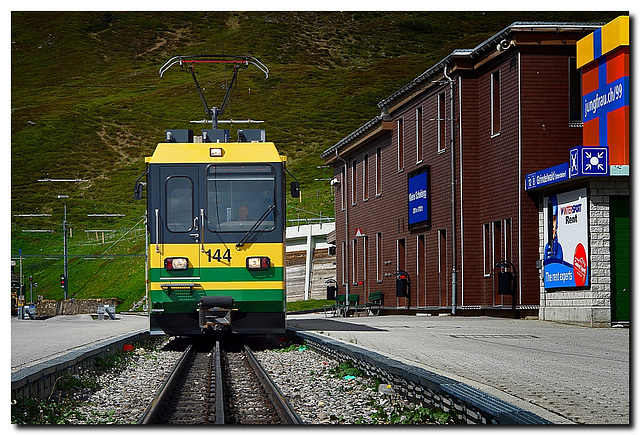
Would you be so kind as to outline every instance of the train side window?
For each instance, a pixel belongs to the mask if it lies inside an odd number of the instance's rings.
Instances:
[[[193,184],[190,178],[182,176],[178,176],[167,179],[166,186],[166,205],[167,209],[166,216],[166,224],[169,231],[174,232],[182,232],[191,231],[193,224]]]

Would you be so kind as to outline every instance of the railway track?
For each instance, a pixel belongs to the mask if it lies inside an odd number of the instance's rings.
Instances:
[[[188,346],[152,402],[139,420],[140,424],[300,424],[302,422],[256,359],[248,346],[244,345],[242,349],[224,349],[220,342],[216,341],[213,347],[204,348],[193,345]]]

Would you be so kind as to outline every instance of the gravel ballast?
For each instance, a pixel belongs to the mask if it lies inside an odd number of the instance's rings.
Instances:
[[[372,415],[377,411],[376,406],[390,412],[399,406],[410,406],[408,402],[394,393],[392,388],[358,376],[338,376],[330,371],[338,366],[338,362],[329,359],[303,346],[292,346],[292,350],[287,351],[265,350],[255,351],[256,356],[305,423],[313,425],[344,424],[374,424],[378,422]],[[141,348],[135,349],[133,357],[124,369],[100,374],[98,380],[102,388],[96,391],[78,391],[75,398],[82,400],[83,405],[76,408],[78,417],[73,417],[68,423],[75,424],[136,424],[168,374],[180,357],[181,352],[162,350],[160,344],[157,349]]]
[[[75,418],[70,421],[71,424],[136,424],[148,405],[153,399],[164,381],[182,354],[182,352],[174,351],[150,350],[139,347],[125,369],[116,371],[111,370],[98,375],[98,381],[103,388],[92,392],[82,399],[85,404],[75,409],[82,418]]]
[[[337,377],[329,371],[339,365],[336,361],[328,359],[313,351],[302,347],[307,350],[294,350],[287,352],[278,352],[270,350],[255,352],[256,356],[268,372],[274,382],[288,399],[293,407],[306,424],[350,424],[354,423],[369,424],[374,423],[370,416],[377,410],[372,403],[389,406],[391,401],[397,402],[400,398],[384,385],[380,388],[371,380],[357,376]],[[379,389],[385,389],[385,393],[381,393]]]

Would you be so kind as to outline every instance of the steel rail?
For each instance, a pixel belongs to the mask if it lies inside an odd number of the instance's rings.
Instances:
[[[304,423],[256,358],[248,346],[244,344],[244,354],[246,359],[276,411],[282,424],[292,425]],[[189,345],[177,362],[154,398],[138,421],[138,424],[153,424],[158,423],[158,417],[171,397],[172,393],[184,370],[187,363],[195,352],[193,345]],[[215,419],[209,421],[215,424],[226,424],[224,392],[224,386],[222,362],[222,354],[220,342],[216,341],[215,347],[212,351],[210,362],[211,366],[211,371],[215,373],[214,377],[215,387],[215,409]]]
[[[250,348],[246,345],[244,345],[244,352],[248,361],[264,388],[267,394],[271,400],[283,424],[304,424],[304,423],[284,396],[280,390],[270,377],[256,358]]]
[[[170,374],[154,398],[138,421],[138,424],[151,424],[155,421],[158,412],[166,401],[179,377],[186,362],[194,351],[193,346],[189,345],[180,358],[174,366]]]
[[[215,364],[215,424],[225,424],[224,385],[222,371],[222,364],[220,342],[216,341],[215,349],[212,363]]]

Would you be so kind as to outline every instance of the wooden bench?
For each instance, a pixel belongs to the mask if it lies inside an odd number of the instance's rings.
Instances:
[[[344,308],[346,309],[345,313],[347,316],[350,310],[354,310],[354,312],[357,312],[360,307],[362,306],[358,305],[359,301],[359,295],[357,294],[349,294],[348,301],[348,305]]]
[[[383,291],[377,291],[373,292],[369,295],[368,302],[365,306],[367,313],[376,316],[378,315],[383,304]]]
[[[343,295],[336,295],[335,298],[334,304],[330,305],[323,305],[324,312],[326,318],[331,314],[333,317],[341,315],[341,314],[345,307],[346,295],[342,294]]]

